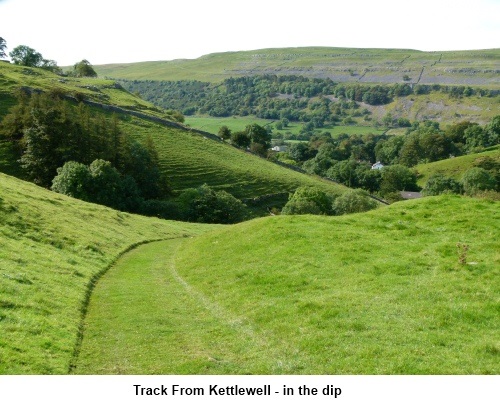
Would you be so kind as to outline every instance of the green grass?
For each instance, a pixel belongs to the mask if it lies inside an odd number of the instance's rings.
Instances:
[[[147,241],[190,236],[215,228],[214,226],[166,221],[119,212],[100,206],[86,203],[57,194],[0,173],[0,374],[67,374],[77,342],[80,324],[91,281],[104,271],[125,251],[136,245]]]
[[[461,156],[456,157],[426,164],[421,164],[414,167],[418,174],[418,185],[422,187],[424,186],[431,175],[440,174],[459,180],[467,170],[471,168],[484,157],[489,157],[500,161],[500,146],[495,146],[484,152]]]
[[[444,84],[469,85],[499,88],[500,83],[496,72],[500,49],[469,51],[427,52],[403,49],[371,49],[349,48],[305,47],[303,48],[283,48],[209,54],[196,59],[115,64],[94,66],[99,75],[116,78],[154,80],[194,80],[218,82],[226,78],[262,74],[299,74],[311,77],[328,77],[337,82],[388,83],[403,83],[403,76],[408,75],[413,83],[417,82],[422,71],[421,84]]]
[[[185,123],[191,127],[212,133],[217,134],[221,126],[227,126],[232,132],[243,131],[247,125],[256,124],[261,126],[265,126],[274,122],[274,120],[261,119],[256,117],[223,117],[225,118],[211,117],[187,116],[185,122]]]
[[[498,374],[500,370],[500,302],[500,245],[497,237],[500,203],[452,196],[442,196],[399,203],[367,213],[340,217],[298,216],[264,218],[232,226],[192,239],[151,244],[129,253],[112,268],[97,286],[88,315],[76,373],[143,374]],[[458,242],[469,245],[465,264],[459,263]]]

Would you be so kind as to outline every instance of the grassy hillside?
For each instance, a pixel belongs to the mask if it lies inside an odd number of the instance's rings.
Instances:
[[[479,123],[483,125],[490,121],[492,118],[500,114],[500,97],[479,97],[475,96],[456,99],[442,93],[434,92],[430,94],[420,95],[414,95],[403,97],[397,97],[390,103],[386,105],[376,106],[372,106],[360,102],[361,108],[366,108],[372,113],[371,118],[376,121],[377,120],[381,121],[384,116],[389,113],[395,118],[406,118],[412,121],[422,121],[429,120],[436,121],[442,124],[450,124],[462,121],[469,121]]]
[[[210,230],[216,226],[198,225],[165,221],[128,214],[72,199],[46,190],[0,173],[0,374],[66,374],[74,352],[83,311],[92,281],[105,270],[125,251],[138,244],[151,240],[186,237]]]
[[[341,217],[287,216],[264,218],[232,226],[192,239],[150,244],[131,252],[109,271],[97,287],[90,306],[77,373],[144,374],[498,374],[500,362],[500,309],[498,299],[500,292],[500,245],[497,237],[500,203],[453,196],[442,196],[399,203],[366,213]],[[456,244],[468,245],[467,253]]]
[[[327,190],[344,190],[345,188],[284,168],[224,143],[214,141],[195,133],[164,127],[158,124],[133,119],[123,124],[127,132],[135,134],[139,139],[151,135],[160,155],[160,164],[175,191],[179,191],[191,187],[195,187],[205,183],[218,189],[224,189],[238,198],[250,198],[280,192],[290,192],[302,185],[315,185]]]
[[[457,180],[460,180],[462,176],[467,170],[471,168],[484,157],[490,157],[500,162],[500,146],[495,146],[484,152],[462,156],[426,164],[421,164],[414,167],[419,176],[418,179],[418,185],[422,187],[424,186],[431,175],[439,173]]]
[[[408,76],[408,83],[431,84],[447,84],[481,86],[492,88],[500,88],[498,69],[499,49],[468,51],[424,52],[415,50],[308,47],[304,48],[283,48],[209,54],[193,60],[181,60],[102,65],[95,67],[99,75],[116,78],[144,80],[194,80],[218,82],[225,78],[261,74],[291,74],[322,78],[329,78],[337,82],[385,83],[403,82],[403,77]]]
[[[162,116],[161,111],[152,104],[141,99],[124,90],[112,80],[96,78],[75,78],[58,76],[46,70],[35,68],[31,68],[4,63],[0,63],[0,120],[15,103],[15,99],[13,95],[18,88],[23,87],[31,89],[70,95],[79,99],[86,99],[101,103],[117,106],[133,110],[139,110],[152,115]]]

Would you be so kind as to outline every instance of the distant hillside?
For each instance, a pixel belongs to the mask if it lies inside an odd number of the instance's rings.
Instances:
[[[99,75],[114,78],[145,80],[196,80],[214,82],[219,82],[225,78],[266,74],[289,75],[299,75],[318,78],[329,78],[336,82],[383,83],[398,83],[458,85],[480,86],[495,89],[500,89],[500,69],[498,63],[500,56],[500,49],[465,51],[427,52],[398,49],[373,49],[307,47],[303,48],[283,48],[209,54],[193,60],[181,60],[102,65],[94,67]]]
[[[113,80],[96,78],[85,78],[63,77],[42,69],[32,68],[5,63],[0,63],[0,120],[15,103],[14,95],[17,90],[21,88],[33,91],[43,91],[66,95],[78,100],[87,100],[137,111],[141,111],[156,116],[161,116],[172,119],[152,104],[136,96],[125,90]]]
[[[0,173],[0,374],[67,374],[77,341],[80,324],[85,308],[86,298],[95,279],[103,272],[125,251],[145,241],[191,236],[215,228],[213,226],[166,221],[119,212],[97,205],[87,203],[45,190],[34,185]]]

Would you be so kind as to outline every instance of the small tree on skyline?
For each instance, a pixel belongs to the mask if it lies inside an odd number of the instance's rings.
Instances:
[[[0,38],[0,58],[5,58],[7,56],[5,52],[6,47],[7,48],[5,39],[1,37]]]

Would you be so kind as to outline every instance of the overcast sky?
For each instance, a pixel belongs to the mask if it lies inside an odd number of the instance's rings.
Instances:
[[[0,0],[0,36],[6,40],[9,52],[18,45],[27,45],[37,50],[47,59],[53,59],[62,67],[87,58],[92,64],[195,58],[209,53],[279,47],[321,46],[340,47],[401,48],[434,51],[500,48],[500,0],[421,0],[417,1],[387,0],[307,0],[298,2],[293,0],[174,0],[84,0],[76,2],[69,0]]]

